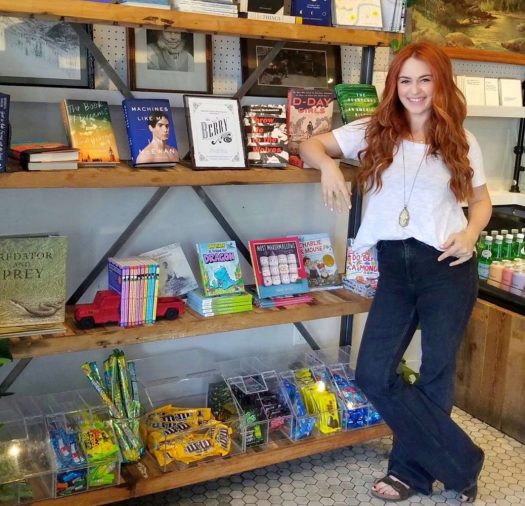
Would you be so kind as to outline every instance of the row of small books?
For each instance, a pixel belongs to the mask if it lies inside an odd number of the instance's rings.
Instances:
[[[468,76],[458,75],[454,77],[457,85],[464,95],[468,105],[518,107],[523,107],[523,99],[522,84],[520,79],[500,78],[493,78],[477,76]]]
[[[154,323],[156,319],[156,310],[159,282],[159,265],[155,260],[144,257],[115,258],[108,258],[108,287],[114,291],[120,294],[120,319],[119,324],[124,327],[134,326]]]

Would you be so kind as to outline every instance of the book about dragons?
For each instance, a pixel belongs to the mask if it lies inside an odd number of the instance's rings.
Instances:
[[[62,116],[68,140],[71,146],[79,150],[79,166],[115,166],[119,161],[118,149],[107,102],[97,101],[64,99],[61,103]]]
[[[140,254],[142,256],[152,258],[159,264],[159,296],[181,296],[199,287],[181,246],[178,242]]]
[[[125,99],[122,103],[128,140],[131,156],[131,163],[133,167],[173,167],[179,159],[179,154],[176,139],[170,104],[167,99],[131,99]]]
[[[319,233],[317,234],[309,234],[299,235],[301,247],[309,289],[313,291],[320,290],[340,288],[342,285],[341,275],[339,274],[330,237],[327,233]]]
[[[259,297],[273,297],[308,292],[308,283],[301,250],[299,237],[295,236],[286,237],[250,240],[249,245],[257,290]]]
[[[288,141],[286,113],[286,106],[279,104],[274,105],[248,105],[243,107],[243,116],[244,132],[246,140],[248,162],[250,166],[275,168],[283,168],[288,166],[289,159],[288,146]]]
[[[57,235],[29,235],[27,236],[6,236],[0,237],[0,278],[1,282],[0,297],[0,328],[19,327],[41,325],[46,326],[64,323],[65,314],[67,251],[67,237]]]
[[[199,243],[196,245],[200,270],[202,279],[203,291],[206,296],[214,296],[227,294],[244,292],[244,281],[241,269],[237,247],[235,241],[223,241],[225,242],[205,243]]]
[[[288,99],[287,103],[288,115],[288,125],[290,164],[303,168],[306,168],[303,161],[299,155],[299,147],[300,143],[315,135],[329,132],[332,128],[332,121],[334,94],[332,90],[321,88],[290,88],[288,91]]]

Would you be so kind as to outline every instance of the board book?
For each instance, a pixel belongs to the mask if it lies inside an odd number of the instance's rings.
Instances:
[[[1,282],[0,297],[0,327],[19,327],[39,325],[47,326],[64,322],[65,313],[67,257],[67,237],[58,235],[29,235],[27,236],[6,236],[0,237],[0,278]]]
[[[299,235],[304,264],[308,282],[309,289],[313,291],[318,290],[339,288],[342,286],[341,275],[339,274],[330,237],[327,233],[320,233],[316,234],[309,234]]]
[[[249,246],[257,290],[259,297],[272,297],[307,292],[308,286],[300,246],[299,238],[295,236],[254,240],[249,240]]]
[[[235,241],[223,241],[225,242],[205,243],[198,243],[196,246],[203,287],[203,293],[207,296],[212,296],[244,292],[244,281],[241,270],[238,252]]]

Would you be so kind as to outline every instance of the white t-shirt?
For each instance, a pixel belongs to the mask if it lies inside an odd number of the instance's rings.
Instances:
[[[357,251],[362,252],[371,247],[381,240],[399,240],[414,238],[438,249],[443,250],[442,246],[450,234],[463,230],[468,223],[460,204],[449,187],[450,173],[439,156],[422,159],[426,153],[427,145],[404,140],[403,144],[406,172],[403,178],[403,159],[401,145],[395,154],[391,166],[382,173],[382,189],[377,193],[373,189],[367,193],[367,204],[354,245]],[[369,118],[358,120],[334,130],[333,133],[343,153],[346,158],[356,159],[359,151],[367,146],[364,140],[365,131]],[[486,181],[481,150],[476,139],[469,131],[465,130],[470,149],[468,156],[473,172],[472,187],[478,187],[484,185]],[[410,214],[409,225],[403,228],[399,223],[399,216],[404,206],[404,191],[408,202],[407,207]],[[414,179],[420,162],[421,167],[414,184]],[[414,186],[409,200],[409,196],[413,182]]]

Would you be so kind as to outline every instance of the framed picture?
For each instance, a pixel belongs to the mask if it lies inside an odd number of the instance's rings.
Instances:
[[[194,169],[222,168],[247,168],[246,155],[242,132],[240,104],[238,99],[214,96],[190,95],[184,95],[184,102],[188,127],[192,161]]]
[[[477,5],[444,0],[437,11],[433,2],[418,2],[412,9],[412,41],[430,40],[443,46],[445,51],[451,58],[521,65],[525,64],[525,4],[517,2],[513,8],[505,9],[496,2],[487,2]]]
[[[0,17],[0,84],[12,84],[21,85],[75,87],[87,88],[93,86],[93,61],[86,48],[82,47],[76,33],[68,23],[62,22],[10,17]],[[88,24],[84,26],[91,34],[91,28]]]
[[[340,46],[294,43],[287,43],[285,48],[281,49],[272,62],[259,77],[257,83],[248,91],[247,95],[285,97],[289,87],[309,87],[332,88],[341,81]],[[242,65],[243,79],[246,80],[273,47],[272,42],[263,40],[242,39]]]
[[[211,37],[201,34],[161,30],[143,29],[129,29],[128,34],[128,63],[130,87],[134,90],[183,92],[191,92],[212,93],[211,47]]]

